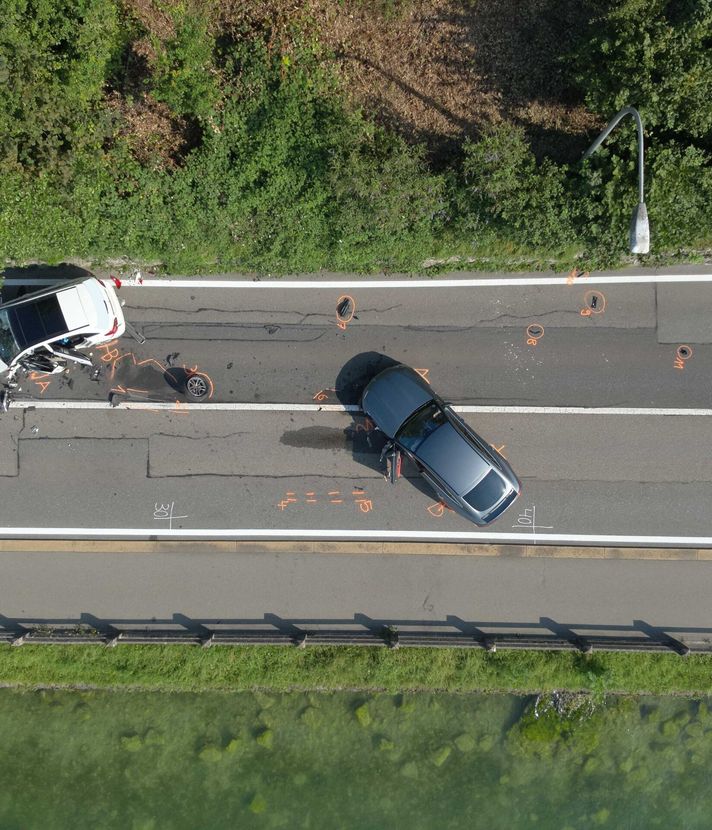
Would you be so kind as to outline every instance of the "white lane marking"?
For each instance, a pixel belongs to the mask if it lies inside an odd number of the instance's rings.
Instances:
[[[24,400],[13,400],[11,407],[25,409],[128,410],[151,411],[158,410],[188,412],[192,411],[323,412],[361,412],[360,406],[353,404],[239,403],[179,402],[123,401],[114,406],[104,401]],[[571,407],[535,406],[495,406],[455,405],[451,407],[457,413],[529,415],[582,415],[629,416],[712,416],[712,409],[696,408]]]
[[[66,537],[90,538],[109,537],[113,539],[132,538],[184,538],[209,540],[224,539],[235,540],[258,539],[293,539],[297,540],[328,539],[350,541],[359,539],[458,542],[491,542],[532,544],[533,534],[526,532],[519,533],[398,530],[360,530],[338,529],[257,529],[253,528],[209,529],[106,528],[66,527],[7,527],[0,529],[0,538],[21,537],[39,537],[43,538]],[[653,546],[674,547],[685,546],[712,547],[712,536],[667,536],[536,533],[536,543],[649,547]]]
[[[264,411],[287,412],[296,411],[317,412],[321,411],[332,412],[361,412],[360,407],[356,405],[328,404],[256,403],[201,403],[134,401],[123,401],[114,406],[108,402],[103,401],[21,400],[13,400],[11,408],[42,409],[136,410],[149,411],[158,410],[188,412],[192,410],[211,411]]]
[[[141,287],[200,289],[213,288],[326,289],[387,288],[441,288],[506,287],[546,285],[572,285],[569,276],[543,276],[532,277],[440,279],[436,277],[428,279],[377,279],[305,280],[296,280],[272,278],[256,280],[242,279],[223,280],[203,279],[144,279]],[[685,282],[712,282],[712,273],[706,274],[655,274],[651,275],[629,274],[593,274],[586,278],[579,278],[572,284],[619,284]],[[43,279],[31,281],[37,285],[54,285],[58,280]],[[4,284],[9,286],[26,284],[25,280],[7,279]],[[132,287],[127,282],[125,287]]]

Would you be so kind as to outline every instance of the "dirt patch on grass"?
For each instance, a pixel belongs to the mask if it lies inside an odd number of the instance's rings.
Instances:
[[[568,81],[570,70],[563,58],[588,20],[582,0],[413,0],[399,4],[394,15],[379,12],[362,0],[347,0],[342,4],[312,0],[322,42],[331,50],[353,101],[383,124],[392,127],[412,141],[424,142],[435,157],[447,157],[466,136],[475,137],[488,125],[507,119],[524,126],[537,153],[568,161],[578,157],[586,145],[585,135],[598,128],[600,121],[588,111]]]
[[[142,23],[148,33],[163,41],[169,40],[175,36],[175,26],[172,18],[159,4],[150,0],[122,0],[122,4],[126,11]],[[172,5],[168,1],[160,5]]]
[[[112,93],[107,100],[108,105],[118,118],[119,124],[117,134],[125,139],[132,154],[143,165],[157,169],[170,169],[182,164],[186,154],[199,143],[200,136],[197,132],[197,126],[186,119],[176,116],[167,105],[154,99],[150,95],[144,94],[134,100],[125,99],[117,93]]]

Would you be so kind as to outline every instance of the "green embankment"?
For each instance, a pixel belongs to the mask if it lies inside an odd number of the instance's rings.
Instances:
[[[577,653],[502,651],[492,654],[472,649],[395,649],[355,647],[232,647],[150,646],[128,645],[107,649],[97,646],[25,645],[0,648],[0,684],[27,687],[93,687],[176,691],[277,689],[439,690],[457,692],[534,692],[554,689],[587,690],[599,695],[608,692],[675,694],[709,694],[712,690],[712,656],[702,655],[595,653],[587,656]]]
[[[425,260],[458,257],[473,268],[602,267],[618,263],[626,253],[629,217],[636,200],[636,138],[630,119],[610,136],[604,148],[585,164],[557,154],[558,131],[538,136],[537,151],[514,114],[497,125],[477,124],[438,159],[393,128],[375,124],[372,113],[356,110],[317,25],[305,13],[292,18],[294,4],[265,3],[266,14],[229,19],[228,4],[217,1],[147,4],[113,0],[3,0],[0,51],[0,260],[9,262],[126,259],[181,274],[226,271],[270,272],[419,270]],[[688,3],[588,0],[580,8],[581,32],[556,44],[561,53],[547,55],[567,100],[551,102],[553,108],[583,107],[602,125],[624,104],[639,107],[646,126],[647,201],[652,230],[651,263],[689,256],[688,252],[709,245],[712,222],[712,77],[708,55],[712,0]],[[372,14],[395,13],[400,5],[372,3]],[[555,16],[572,0],[556,0],[548,16]],[[517,108],[541,107],[538,95]],[[582,135],[573,157],[594,137]]]

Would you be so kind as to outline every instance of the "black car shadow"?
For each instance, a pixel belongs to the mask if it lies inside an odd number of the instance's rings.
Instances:
[[[54,283],[61,283],[94,275],[89,270],[70,263],[62,263],[57,265],[50,265],[36,264],[20,267],[7,267],[2,272],[2,286],[0,298],[3,303],[11,301],[27,293],[46,287],[43,283],[37,281],[50,280]],[[6,285],[7,280],[18,281],[17,285]]]
[[[335,381],[335,392],[339,402],[345,405],[360,405],[361,397],[366,386],[370,380],[382,371],[392,366],[399,365],[399,361],[381,353],[375,352],[363,352],[351,358],[340,370]]]

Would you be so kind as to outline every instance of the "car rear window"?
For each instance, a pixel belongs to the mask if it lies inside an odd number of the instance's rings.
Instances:
[[[66,333],[66,322],[56,296],[49,296],[28,304],[7,310],[12,330],[21,349],[30,347],[38,343]]]
[[[499,501],[507,488],[505,482],[494,470],[490,470],[480,482],[471,490],[467,493],[463,495],[464,500],[472,507],[479,512],[487,511]]]

